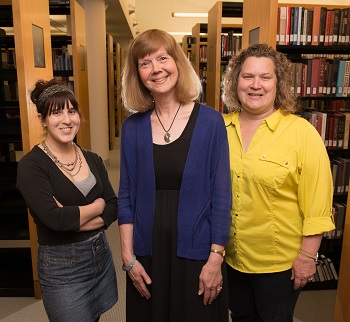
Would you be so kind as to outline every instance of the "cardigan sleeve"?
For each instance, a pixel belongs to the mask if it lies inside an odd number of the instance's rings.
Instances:
[[[55,202],[53,188],[50,181],[50,172],[44,160],[37,154],[30,154],[21,159],[18,165],[17,176],[17,188],[21,193],[26,203],[35,222],[39,219],[42,224],[55,231],[77,231],[80,227],[80,213],[78,205],[69,205],[61,208]],[[63,191],[66,187],[61,187]]]

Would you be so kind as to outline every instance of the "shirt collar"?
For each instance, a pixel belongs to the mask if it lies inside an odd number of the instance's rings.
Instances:
[[[271,131],[274,131],[277,127],[284,115],[280,109],[277,109],[274,113],[269,116],[264,120]],[[236,126],[236,125],[239,121],[238,119],[239,115],[238,111],[224,115],[224,119],[226,127],[232,124],[232,125]]]

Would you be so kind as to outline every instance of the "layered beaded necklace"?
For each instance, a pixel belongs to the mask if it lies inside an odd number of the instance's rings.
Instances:
[[[164,141],[167,143],[171,142],[172,139],[171,136],[170,132],[169,132],[174,122],[177,115],[182,104],[180,101],[180,104],[174,117],[170,126],[168,130],[166,130],[161,121],[158,115],[156,107],[154,108],[155,112],[156,115],[162,127],[165,132],[164,137]]]
[[[82,161],[79,151],[78,153],[78,148],[74,142],[73,143],[75,154],[75,159],[73,162],[65,163],[61,162],[52,152],[48,147],[45,141],[45,139],[42,143],[43,149],[46,154],[55,162],[55,164],[68,174],[73,177],[77,175],[79,173],[82,166]],[[76,170],[77,166],[79,168]]]

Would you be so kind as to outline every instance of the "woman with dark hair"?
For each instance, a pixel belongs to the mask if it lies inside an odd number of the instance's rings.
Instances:
[[[232,188],[232,220],[229,243],[227,247],[226,257],[229,285],[229,304],[233,321],[288,321],[292,322],[294,308],[301,289],[307,282],[312,280],[316,269],[317,254],[324,232],[335,229],[332,214],[332,180],[328,155],[323,142],[317,130],[306,120],[291,113],[295,108],[295,100],[291,92],[291,64],[284,55],[265,44],[256,44],[243,50],[230,60],[223,82],[223,100],[231,112],[224,117],[229,141]]]
[[[122,95],[125,107],[135,113],[123,122],[121,140],[120,187],[118,197],[118,206],[123,268],[127,273],[126,308],[127,321],[160,322],[224,322],[228,320],[226,268],[224,262],[224,247],[229,237],[231,193],[227,136],[222,116],[212,108],[193,102],[201,92],[200,81],[191,64],[173,37],[166,32],[152,29],[138,35],[130,45],[122,75]]]
[[[73,142],[82,120],[79,105],[72,91],[56,78],[49,81],[38,81],[31,93],[31,99],[36,106],[40,121],[45,131],[45,139],[22,158],[18,165],[17,187],[23,196],[36,225],[38,238],[38,276],[46,312],[51,322],[98,321],[101,314],[107,311],[117,302],[118,296],[116,276],[112,255],[105,231],[117,218],[117,198],[108,177],[107,171],[103,161],[96,153],[83,149]]]

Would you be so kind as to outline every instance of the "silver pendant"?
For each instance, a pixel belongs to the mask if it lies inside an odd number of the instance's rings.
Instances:
[[[171,141],[171,136],[169,132],[166,132],[164,136],[164,139],[166,143],[172,142]]]

